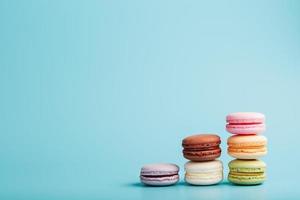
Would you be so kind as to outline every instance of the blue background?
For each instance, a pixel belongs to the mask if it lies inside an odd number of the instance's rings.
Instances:
[[[10,1],[0,0],[0,7],[0,156],[0,199],[7,199],[172,199],[288,199],[299,198],[300,192],[298,184],[300,163],[297,158],[299,150],[300,54],[300,1],[102,1]],[[262,159],[268,164],[268,180],[263,185],[246,187],[230,185],[226,179],[221,185],[202,187],[185,186],[183,180],[176,186],[159,188],[143,187],[139,182],[139,170],[142,165],[153,162],[172,162],[181,166],[181,177],[183,177],[183,166],[186,161],[182,156],[181,140],[191,134],[205,132],[218,133],[222,138],[222,160],[225,167],[224,175],[228,173],[227,164],[231,159],[226,152],[226,140],[230,135],[224,131],[226,114],[238,111],[255,111],[265,113],[267,117],[267,136],[269,140],[269,155]]]

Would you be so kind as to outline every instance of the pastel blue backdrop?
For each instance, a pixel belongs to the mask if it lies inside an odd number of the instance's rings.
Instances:
[[[299,199],[300,192],[298,184],[300,164],[299,160],[300,100],[300,1],[171,1],[65,1],[52,0],[18,1],[0,0],[0,7],[0,187],[0,199],[7,199],[175,199]],[[153,162],[174,162],[181,167],[181,179],[183,175],[183,166],[186,161],[182,156],[181,139],[194,133],[209,132],[218,133],[222,138],[223,160],[225,178],[228,171],[227,164],[231,159],[226,152],[226,140],[230,135],[224,131],[226,114],[237,111],[257,111],[267,114],[267,136],[269,140],[269,155],[262,159],[268,164],[268,180],[261,186],[245,187],[230,185],[226,179],[219,185],[204,187],[187,186],[182,180],[177,186],[159,188],[145,187],[139,184],[139,170],[142,165]]]

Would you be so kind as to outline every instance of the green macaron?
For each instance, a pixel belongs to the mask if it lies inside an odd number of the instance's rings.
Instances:
[[[265,173],[266,169],[266,165],[263,161],[257,160],[245,160],[235,159],[237,160],[232,160],[228,165],[230,169],[229,175],[228,176],[228,180],[233,183],[235,184],[244,185],[254,185],[263,183],[266,179],[266,175]]]

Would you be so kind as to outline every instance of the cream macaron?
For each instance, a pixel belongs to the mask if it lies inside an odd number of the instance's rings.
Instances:
[[[218,160],[213,160],[215,161],[200,162],[196,162],[190,161],[185,164],[185,172],[186,170],[185,177],[185,181],[190,184],[195,185],[211,185],[216,184],[222,181],[223,179],[223,166],[222,162]]]

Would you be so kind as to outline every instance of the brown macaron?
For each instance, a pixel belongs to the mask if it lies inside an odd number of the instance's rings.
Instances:
[[[221,150],[220,146],[221,140],[219,136],[215,134],[196,134],[198,135],[193,135],[185,138],[182,142],[183,150],[183,156],[187,159],[193,161],[208,161],[213,160],[221,156]]]

